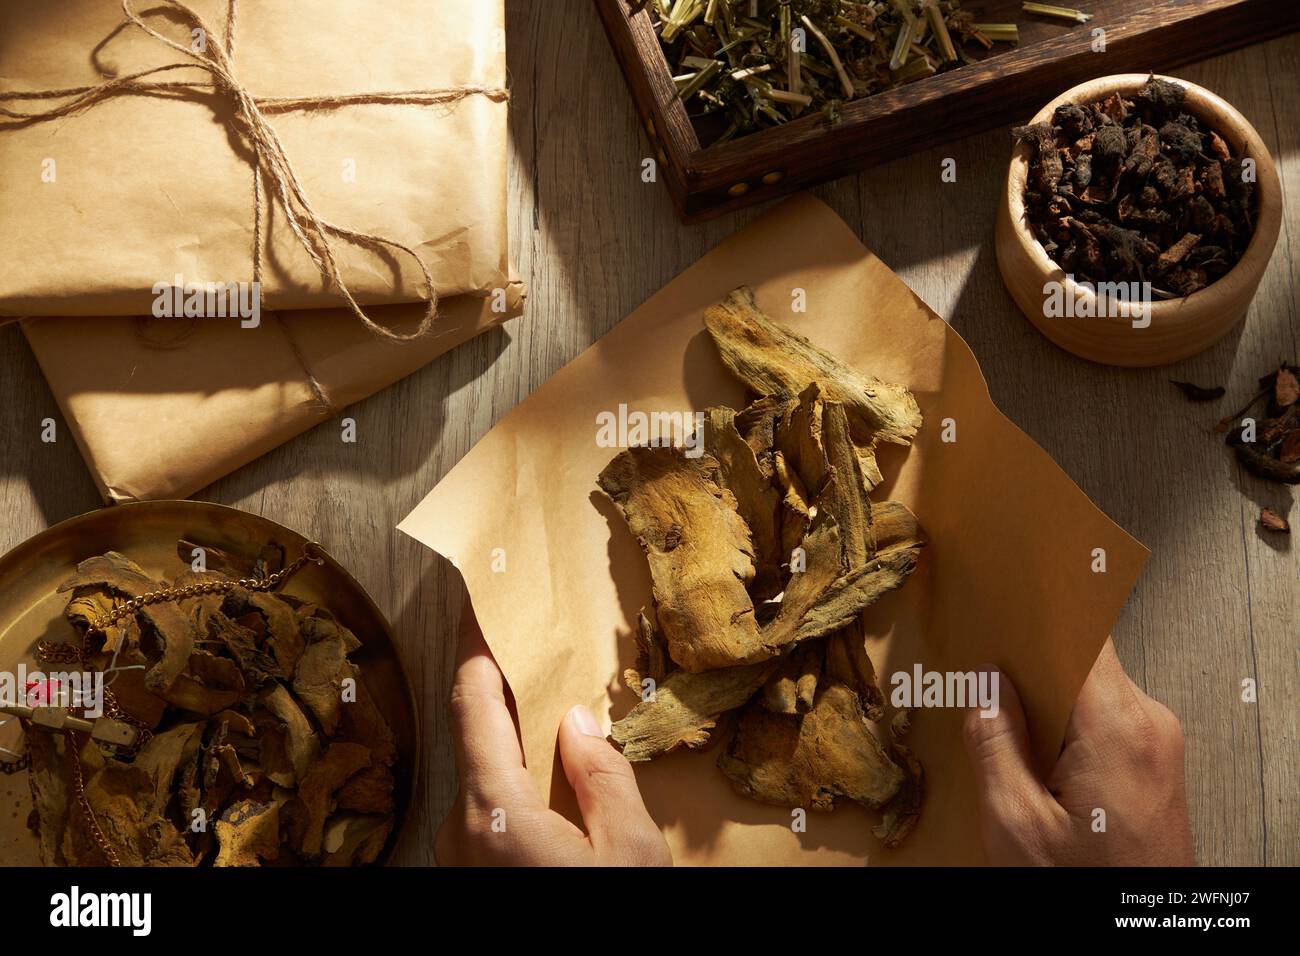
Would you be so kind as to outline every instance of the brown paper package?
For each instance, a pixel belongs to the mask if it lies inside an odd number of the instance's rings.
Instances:
[[[1098,510],[1042,449],[997,410],[970,348],[820,202],[801,196],[779,206],[711,251],[515,408],[460,462],[400,526],[459,568],[487,640],[515,695],[527,766],[541,793],[573,818],[575,811],[555,755],[556,732],[567,709],[582,703],[607,720],[623,716],[635,702],[618,677],[634,660],[631,636],[638,609],[652,602],[646,561],[617,510],[597,489],[594,478],[617,451],[596,445],[597,413],[619,409],[686,412],[721,403],[741,408],[744,390],[724,369],[702,325],[702,311],[742,283],[755,287],[759,306],[856,368],[912,387],[926,420],[912,448],[885,446],[879,457],[886,480],[874,497],[897,499],[915,511],[931,540],[915,575],[866,614],[871,652],[888,696],[891,675],[920,665],[927,671],[966,671],[993,662],[1012,678],[1026,706],[1037,761],[1046,766],[1058,751],[1074,700],[1147,557],[1147,551]],[[680,864],[977,864],[984,860],[977,828],[973,783],[953,708],[915,711],[910,742],[926,767],[928,791],[918,827],[897,851],[884,851],[869,831],[877,817],[845,801],[832,813],[809,811],[806,832],[793,833],[791,809],[757,804],[737,794],[715,765],[718,751],[680,752],[636,768],[643,795]],[[807,314],[792,312],[792,290],[806,290]],[[944,418],[956,424],[956,442],[941,441]],[[1093,573],[1096,549],[1105,550],[1105,573]]]
[[[334,415],[339,410],[402,379],[464,341],[521,313],[527,290],[517,279],[504,288],[502,297],[465,295],[442,300],[433,332],[412,342],[396,343],[370,333],[346,310],[305,310],[264,314],[259,328],[242,329],[238,319],[162,319],[130,317],[52,317],[22,320],[22,328],[101,493],[108,502],[185,497]],[[423,303],[375,307],[375,318],[401,332],[414,332],[423,314]]]
[[[268,116],[313,207],[329,223],[405,243],[422,255],[440,296],[487,291],[506,284],[507,107],[502,0],[390,0],[381,4],[339,0],[239,0],[234,65],[236,76],[255,97],[305,97],[475,87],[498,91],[437,106],[382,103],[277,112]],[[253,198],[251,151],[232,132],[229,98],[204,92],[180,96],[118,95],[55,121],[21,124],[0,121],[0,315],[150,315],[155,283],[252,281]],[[126,20],[118,0],[0,1],[0,89],[26,92],[94,85],[109,77],[188,60]],[[262,219],[267,309],[329,308],[339,303],[287,225],[282,208],[268,200]],[[334,241],[343,279],[362,303],[410,302],[427,297],[418,267],[403,254],[380,255]],[[227,0],[185,0],[216,32],[225,28]],[[157,12],[145,19],[157,31],[191,44],[189,29]],[[60,100],[0,100],[6,108],[31,112],[57,105]],[[205,81],[207,73],[192,69],[151,78]],[[135,0],[137,14],[161,6]]]

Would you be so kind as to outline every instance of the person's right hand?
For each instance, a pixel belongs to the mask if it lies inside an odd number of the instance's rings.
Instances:
[[[1194,856],[1185,792],[1183,735],[1178,719],[1169,709],[1148,696],[1128,678],[1108,638],[1082,689],[1071,715],[1062,752],[1045,780],[1032,770],[1026,720],[1017,692],[1004,673],[999,673],[999,714],[988,719],[971,709],[965,720],[965,739],[976,778],[982,836],[990,863],[997,865],[1129,865],[1191,866]],[[1104,830],[1097,829],[1098,810],[1104,811]]]
[[[672,858],[664,837],[646,810],[630,763],[610,744],[590,710],[579,705],[568,711],[559,728],[558,748],[567,779],[574,790],[587,832],[549,808],[526,771],[514,718],[507,700],[505,682],[466,600],[450,709],[460,787],[458,797],[435,837],[435,859],[439,865],[527,865],[532,866],[635,865],[672,865]]]

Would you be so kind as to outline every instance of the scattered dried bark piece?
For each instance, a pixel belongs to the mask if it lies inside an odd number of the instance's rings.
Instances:
[[[249,800],[232,803],[217,821],[215,828],[220,849],[215,862],[215,866],[258,866],[265,862],[275,860],[279,854],[280,836],[279,806],[272,803],[257,803]]]
[[[782,661],[779,667],[768,679],[764,685],[761,698],[764,705],[774,713],[787,714],[805,713],[811,710],[814,704],[817,684],[825,663],[825,654],[818,644],[811,642],[795,649],[793,653]]]
[[[161,644],[161,654],[145,673],[145,685],[151,692],[162,696],[187,666],[194,640],[192,627],[178,607],[168,602],[146,606],[140,610],[139,617],[150,625],[149,632],[141,637]],[[77,591],[82,588],[107,589],[114,594],[132,598],[163,589],[163,584],[151,578],[125,556],[114,551],[79,563],[76,574],[58,588],[59,593]]]
[[[146,808],[154,814],[162,815],[175,791],[175,778],[179,767],[197,756],[201,742],[202,725],[198,723],[184,723],[151,737],[135,756],[134,765],[146,773],[153,783],[152,798],[146,802]]]
[[[644,681],[649,680],[656,686],[661,684],[673,666],[666,642],[653,621],[642,609],[638,616],[637,627],[633,634],[638,653],[635,666],[624,671],[624,680],[627,688],[640,695],[645,688]]]
[[[778,514],[782,497],[771,482],[771,445],[768,446],[768,468],[764,471],[754,450],[741,434],[736,425],[734,410],[724,407],[714,407],[706,410],[704,451],[719,463],[718,483],[732,493],[735,499],[738,513],[750,531],[756,569],[752,592],[760,599],[774,595],[779,589],[777,570],[782,558],[782,544],[778,531]]]
[[[887,593],[900,586],[915,568],[919,555],[918,548],[904,548],[881,554],[869,563],[836,580],[819,599],[817,604],[801,619],[794,637],[794,641],[802,641],[826,635],[840,629],[858,618],[861,613]]]
[[[763,638],[766,648],[779,651],[788,644],[823,637],[849,625],[885,594],[901,585],[915,568],[921,547],[893,547],[879,551],[869,562],[843,575],[839,575],[839,534],[832,518],[820,514],[805,541],[807,570],[792,576],[781,611],[776,620],[764,630]]]
[[[1222,386],[1207,387],[1188,382],[1171,380],[1171,384],[1177,387],[1192,402],[1205,402],[1217,400],[1225,395],[1226,389]]]
[[[878,684],[875,668],[866,650],[865,637],[859,624],[855,622],[825,640],[826,671],[829,676],[852,688],[858,693],[868,718],[874,721],[880,720],[884,715],[885,697]]]
[[[1270,508],[1265,507],[1261,510],[1260,523],[1262,527],[1271,532],[1289,534],[1291,530],[1287,518],[1279,514]]]
[[[1263,479],[1288,484],[1300,484],[1300,400],[1300,385],[1297,381],[1298,367],[1284,363],[1277,370],[1259,379],[1259,391],[1242,409],[1220,421],[1217,431],[1226,432],[1225,440],[1244,468],[1252,474]],[[1252,410],[1263,401],[1264,415],[1252,415]]]
[[[1294,370],[1284,365],[1276,372],[1274,387],[1274,402],[1280,408],[1287,408],[1295,404],[1300,397],[1300,383]]]
[[[334,736],[340,718],[344,681],[358,679],[358,672],[348,659],[348,652],[342,635],[337,634],[309,645],[299,657],[292,684],[294,693],[313,713],[326,736]]]
[[[310,859],[320,855],[325,822],[332,809],[333,794],[356,773],[370,765],[370,752],[364,745],[342,742],[329,744],[320,759],[314,762],[300,783],[295,800],[290,803],[294,810],[292,826],[296,845],[300,853]]]
[[[896,848],[911,833],[920,817],[924,796],[925,780],[923,766],[906,745],[896,742],[890,745],[890,752],[895,762],[905,770],[904,781],[898,792],[884,808],[881,823],[873,828],[873,834],[880,839],[886,848]]]
[[[890,733],[894,741],[901,742],[911,731],[911,708],[902,708],[895,712],[890,721]]]
[[[302,710],[284,686],[277,684],[261,697],[267,711],[278,719],[283,728],[285,745],[284,749],[293,772],[293,780],[282,785],[291,786],[301,781],[316,758],[319,748],[318,737]]]
[[[1278,457],[1280,462],[1288,465],[1297,463],[1300,459],[1300,428],[1293,430],[1283,438],[1278,447]]]
[[[817,382],[812,382],[800,394],[797,402],[791,405],[785,418],[779,428],[776,446],[784,464],[797,478],[797,486],[806,505],[810,506],[819,494],[829,476],[830,466],[822,432],[823,400],[820,387]]]
[[[396,736],[375,703],[374,698],[364,681],[358,681],[356,700],[343,708],[339,733],[342,740],[363,744],[371,750],[372,762],[392,766],[398,757]]]
[[[335,638],[340,639],[348,654],[358,649],[362,644],[351,631],[347,628],[326,608],[316,604],[302,604],[296,607],[295,612],[303,638],[309,643]]]
[[[905,505],[895,501],[873,503],[871,510],[873,527],[876,537],[876,553],[884,553],[904,549],[916,549],[924,546],[927,540],[917,518]]]
[[[78,754],[82,765],[85,799],[94,810],[99,829],[123,866],[191,866],[194,860],[181,834],[161,817],[147,809],[148,799],[140,800],[141,794],[152,795],[152,781],[143,769],[104,756],[93,742],[87,741]],[[96,840],[83,813],[73,812],[64,834],[63,851],[69,865],[108,865],[108,859]]]
[[[211,640],[220,642],[241,669],[248,687],[260,687],[278,673],[278,664],[261,646],[256,632],[240,623],[229,618],[218,609],[207,614],[203,631]],[[203,614],[202,610],[196,609],[195,614]]]
[[[773,394],[758,398],[744,409],[735,413],[735,425],[753,451],[760,468],[769,479],[773,473],[772,458],[776,440],[777,424],[785,420],[792,405],[796,400],[783,390]]]
[[[339,789],[337,795],[337,804],[340,809],[370,814],[393,814],[395,804],[393,794],[395,783],[391,770],[387,766],[372,764],[356,774]]]
[[[843,404],[848,415],[854,441],[859,447],[872,447],[878,440],[908,445],[921,424],[921,414],[914,398],[905,387],[883,382],[846,366],[802,336],[773,322],[757,308],[752,290],[743,286],[731,292],[721,304],[707,308],[703,319],[724,363],[732,373],[758,395],[770,395],[783,391],[797,395],[815,381],[820,385],[825,399]]]
[[[881,808],[895,796],[903,782],[904,773],[885,753],[866,720],[856,694],[846,686],[832,682],[823,688],[812,711],[797,718],[774,714],[765,707],[750,705],[743,714],[731,743],[719,759],[718,766],[740,792],[760,802],[827,811],[834,809],[836,799],[844,796],[871,808]]]
[[[649,760],[682,747],[697,749],[705,744],[720,715],[744,705],[763,685],[776,666],[776,662],[765,662],[696,673],[678,670],[672,673],[658,686],[652,699],[641,701],[624,717],[613,724],[612,737],[628,760],[634,762]]]
[[[233,660],[203,651],[192,652],[186,671],[178,676],[167,690],[157,693],[159,697],[176,708],[204,716],[210,716],[235,705],[242,697],[246,687],[241,671]]]
[[[817,500],[817,507],[835,520],[839,535],[841,571],[847,572],[864,564],[875,550],[876,543],[871,521],[872,509],[868,494],[868,486],[860,460],[851,442],[847,415],[841,403],[827,402],[823,411],[823,428],[828,470],[828,477]]]
[[[633,448],[618,455],[599,477],[600,487],[616,501],[649,559],[655,604],[653,617],[643,611],[636,627],[637,662],[623,673],[629,688],[649,693],[614,727],[612,735],[630,761],[648,760],[682,747],[700,749],[737,727],[718,763],[741,791],[766,802],[831,809],[837,796],[848,796],[874,808],[890,804],[880,831],[891,846],[910,831],[920,808],[920,764],[902,746],[886,754],[866,720],[884,719],[886,702],[866,647],[861,611],[908,578],[926,541],[914,515],[898,502],[871,503],[868,492],[882,480],[873,449],[880,439],[906,444],[921,422],[912,394],[854,371],[759,313],[749,290],[741,288],[706,314],[705,322],[726,365],[759,396],[743,411],[711,407],[705,417],[704,458],[692,461],[676,449]]]
[[[745,661],[761,650],[753,602],[745,588],[756,574],[750,532],[737,512],[735,497],[716,482],[717,461],[707,456],[691,461],[680,448],[643,447],[624,450],[599,474],[599,486],[620,506],[630,529],[647,555],[654,588],[657,618],[674,661],[687,671],[700,671]]]
[[[41,860],[46,866],[69,865],[63,853],[63,836],[67,830],[72,798],[71,778],[66,769],[68,764],[67,737],[61,734],[32,733],[26,740],[30,761],[28,779],[34,807],[29,825],[36,830]]]
[[[331,817],[325,830],[321,846],[325,853],[321,866],[330,867],[362,866],[374,862],[378,857],[392,829],[393,821],[392,816],[362,815],[341,812]]]
[[[272,656],[278,665],[278,675],[287,679],[294,673],[306,643],[297,622],[294,611],[276,595],[262,592],[252,592],[249,597],[249,603],[265,618],[267,637],[266,643]]]

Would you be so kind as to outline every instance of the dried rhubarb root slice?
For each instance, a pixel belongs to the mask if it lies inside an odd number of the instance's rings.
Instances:
[[[846,797],[873,809],[883,807],[900,791],[905,773],[886,755],[867,722],[856,692],[841,684],[830,683],[819,692],[813,711],[796,718],[775,714],[763,706],[750,705],[740,719],[735,735],[717,764],[741,793],[763,803],[832,811],[837,798]]]
[[[654,622],[643,610],[639,613],[637,629],[633,634],[638,653],[635,666],[625,669],[623,676],[626,686],[635,693],[639,694],[662,683],[673,667],[665,640]],[[645,681],[653,682],[646,686]]]
[[[146,669],[144,683],[150,692],[165,699],[177,678],[187,667],[195,637],[192,626],[176,605],[164,603],[144,606],[138,617],[152,626],[152,633],[162,650],[161,656]],[[80,562],[75,576],[58,587],[60,593],[72,591],[74,600],[91,590],[133,598],[162,589],[164,585],[147,576],[141,568],[119,553],[109,552]]]
[[[692,459],[676,448],[633,448],[617,456],[599,477],[600,487],[616,501],[647,556],[653,581],[654,613],[642,610],[634,636],[639,658],[622,678],[642,699],[613,729],[612,737],[631,761],[646,761],[680,748],[699,749],[737,727],[718,764],[742,793],[766,803],[830,810],[841,796],[883,811],[877,834],[888,847],[906,838],[920,813],[924,776],[919,760],[896,739],[885,751],[867,721],[884,721],[887,712],[861,620],[863,610],[905,582],[916,566],[926,541],[914,514],[897,502],[872,503],[868,492],[881,480],[874,449],[880,440],[907,444],[922,419],[909,391],[859,373],[759,313],[748,290],[739,289],[704,319],[726,365],[759,396],[743,411],[714,406],[704,413],[703,457]]]
[[[764,686],[761,700],[764,706],[775,713],[790,715],[809,712],[813,707],[818,683],[825,665],[825,653],[817,642],[810,642],[796,649],[769,678]]]
[[[718,483],[733,495],[738,513],[751,533],[756,572],[750,591],[761,598],[772,596],[779,591],[778,570],[784,554],[778,530],[777,519],[782,496],[773,485],[770,458],[770,443],[764,450],[768,452],[769,462],[765,470],[754,449],[737,429],[734,410],[724,407],[713,407],[706,410],[704,444],[705,452],[719,462]]]
[[[215,866],[259,866],[262,862],[275,860],[279,853],[280,835],[279,805],[274,803],[261,804],[246,800],[232,804],[216,823],[216,836],[220,847]]]
[[[906,776],[898,792],[883,809],[882,822],[873,828],[873,834],[879,838],[887,849],[896,847],[911,833],[920,817],[924,794],[924,771],[920,762],[906,745],[894,742],[889,749],[895,762],[905,770]]]
[[[741,707],[760,689],[777,666],[777,662],[766,662],[696,673],[680,670],[669,675],[663,683],[654,689],[652,697],[641,701],[624,717],[613,725],[612,736],[628,760],[634,762],[649,760],[682,747],[696,749],[708,742],[711,730],[721,715]]]
[[[758,395],[771,395],[783,390],[797,395],[813,382],[820,383],[825,399],[845,405],[856,446],[872,449],[878,440],[908,445],[923,421],[914,397],[905,387],[880,381],[845,365],[797,333],[776,324],[758,309],[751,289],[742,286],[729,294],[723,302],[706,310],[703,321],[728,369]]]
[[[717,461],[707,456],[690,460],[680,448],[639,446],[620,453],[599,476],[600,487],[620,506],[630,528],[648,557],[658,621],[675,661],[687,671],[702,671],[752,659],[762,649],[753,604],[745,586],[756,574],[750,532],[736,510],[736,497],[716,482]]]

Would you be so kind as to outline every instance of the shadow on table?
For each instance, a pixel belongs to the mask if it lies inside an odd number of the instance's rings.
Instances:
[[[400,607],[391,622],[407,677],[415,697],[422,744],[417,785],[409,818],[396,846],[394,862],[404,865],[432,865],[434,837],[455,799],[458,783],[449,719],[449,700],[458,645],[458,624],[465,593],[462,577],[450,562],[408,536],[394,530],[394,560],[418,569],[414,586],[401,600]]]
[[[358,475],[384,482],[415,475],[439,452],[439,444],[408,440],[418,427],[420,435],[442,435],[449,397],[482,377],[507,349],[512,339],[508,330],[499,325],[481,333],[398,382],[339,411],[336,415],[201,490],[193,497],[219,501],[245,500],[273,483],[290,481],[301,474],[324,475]],[[340,441],[340,424],[343,418],[354,418],[358,434],[367,445],[365,454],[358,454],[357,446]],[[439,461],[427,484],[432,487],[456,461]]]
[[[0,328],[0,365],[5,371],[0,377],[0,475],[7,479],[23,481],[34,499],[45,527],[98,507],[102,502],[63,416],[17,323]],[[20,538],[0,541],[2,548],[12,547],[40,528],[20,528],[19,516],[9,515],[10,530],[21,534]],[[47,419],[53,422],[55,442],[42,441]]]

